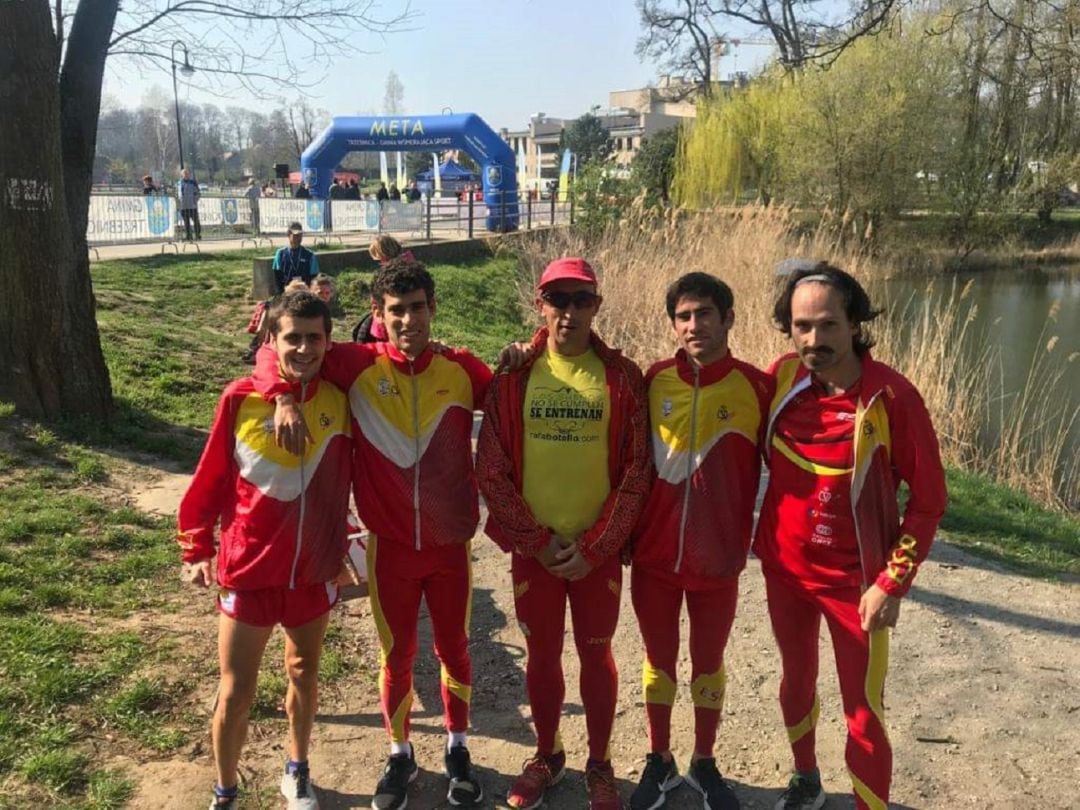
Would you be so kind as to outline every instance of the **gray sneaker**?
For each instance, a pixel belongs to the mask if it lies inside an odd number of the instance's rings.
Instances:
[[[792,776],[786,789],[775,806],[774,810],[818,810],[825,804],[826,796],[820,781],[820,777],[816,773],[812,776],[797,773]]]
[[[319,806],[310,777],[310,773],[306,768],[293,773],[285,772],[282,777],[280,788],[281,794],[286,798],[288,810],[318,810]]]

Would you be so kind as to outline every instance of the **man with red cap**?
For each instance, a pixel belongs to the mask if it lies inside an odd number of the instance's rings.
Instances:
[[[544,324],[533,337],[526,362],[516,370],[496,376],[489,389],[478,446],[477,479],[490,511],[485,531],[511,555],[516,617],[527,642],[527,689],[538,740],[537,750],[509,791],[507,802],[513,808],[534,808],[543,802],[545,791],[564,775],[566,758],[558,731],[564,692],[562,657],[566,604],[569,600],[580,670],[580,690],[586,718],[589,752],[586,775],[590,809],[607,810],[622,807],[610,761],[609,743],[617,699],[617,674],[610,644],[618,621],[622,578],[620,555],[649,494],[651,466],[648,444],[648,408],[642,375],[634,363],[603,343],[590,328],[602,302],[593,268],[582,258],[564,258],[551,262],[541,276],[536,304]]]

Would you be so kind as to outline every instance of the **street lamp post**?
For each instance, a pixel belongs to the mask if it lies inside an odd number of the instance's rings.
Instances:
[[[179,70],[186,76],[194,75],[195,69],[190,63],[188,51],[185,44],[179,40],[175,40],[171,47],[171,61],[177,133],[180,168],[182,172],[184,168],[184,161],[178,97],[176,49],[178,45],[183,50],[184,60]]]

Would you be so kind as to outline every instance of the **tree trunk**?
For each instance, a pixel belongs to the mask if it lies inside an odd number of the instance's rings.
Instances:
[[[108,372],[101,350],[91,278],[86,233],[104,68],[119,2],[115,0],[83,0],[77,7],[70,31],[59,84],[63,176],[73,261],[60,269],[65,301],[63,322],[65,352],[61,361],[65,413],[103,417],[112,409],[112,395]]]
[[[61,102],[57,73],[59,44],[52,28],[50,8],[45,0],[0,4],[0,94],[9,104],[0,120],[0,194],[0,283],[5,291],[0,297],[0,338],[5,348],[0,369],[0,398],[13,402],[20,413],[41,419],[80,414],[102,419],[111,410],[112,397],[96,324],[85,235],[100,84],[83,113],[90,113],[89,136],[82,184],[73,189],[65,175],[61,131]],[[75,19],[99,12],[102,4],[91,1],[81,5]],[[69,45],[74,46],[78,31],[75,25]],[[108,39],[99,54],[103,66]]]
[[[4,348],[0,365],[0,399],[14,403],[19,412],[32,417],[53,417],[61,414],[63,402],[60,358],[64,349],[62,328],[63,298],[60,285],[60,268],[73,264],[69,232],[60,157],[59,102],[56,81],[56,48],[48,5],[42,0],[0,4],[0,95],[7,103],[0,121],[0,286],[0,341]]]

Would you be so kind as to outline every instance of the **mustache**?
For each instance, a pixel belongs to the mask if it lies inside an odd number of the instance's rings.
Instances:
[[[806,354],[810,353],[822,355],[830,355],[834,353],[834,350],[828,347],[804,347],[801,353]]]

